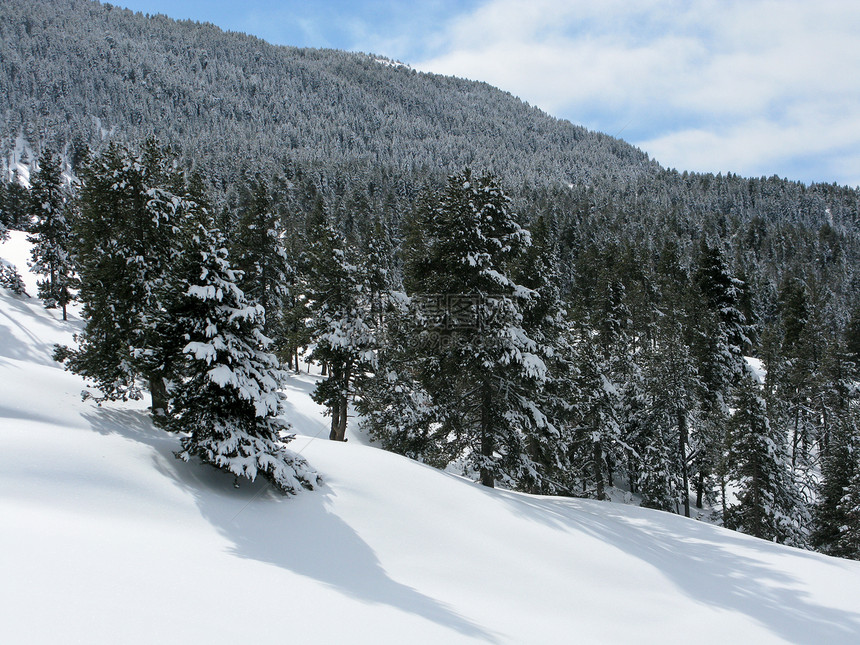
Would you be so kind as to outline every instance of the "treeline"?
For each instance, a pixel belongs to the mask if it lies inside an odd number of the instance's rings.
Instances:
[[[141,380],[149,385],[157,424],[184,433],[182,458],[196,457],[241,476],[266,475],[286,492],[313,485],[316,476],[283,446],[289,435],[277,425],[279,369],[297,367],[304,352],[326,371],[313,396],[331,415],[331,439],[346,440],[351,401],[370,432],[384,447],[440,467],[454,467],[484,483],[539,493],[605,498],[620,489],[637,495],[643,505],[688,515],[714,510],[728,526],[753,535],[848,557],[860,558],[860,310],[848,212],[805,210],[759,220],[725,211],[707,218],[644,192],[627,201],[591,191],[520,190],[512,202],[495,177],[463,171],[445,181],[388,192],[382,185],[344,176],[335,189],[324,176],[294,163],[278,173],[251,175],[215,205],[205,178],[178,170],[171,157],[151,141],[138,153],[116,146],[81,163],[75,195],[62,185],[58,162],[46,154],[33,178],[28,215],[38,254],[55,238],[69,260],[43,272],[47,306],[67,301],[67,276],[78,278],[86,326],[78,347],[57,352],[70,368],[91,379],[106,398],[137,397]],[[631,202],[657,218],[652,222],[632,212]],[[717,179],[723,186],[752,185],[749,180]],[[67,227],[49,223],[63,212]],[[792,259],[778,250],[791,243]]]

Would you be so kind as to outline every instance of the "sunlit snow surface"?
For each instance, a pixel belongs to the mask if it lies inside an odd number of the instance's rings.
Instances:
[[[262,482],[234,487],[232,478],[211,468],[174,459],[179,439],[152,428],[143,403],[98,406],[81,400],[82,381],[50,360],[53,343],[69,343],[80,322],[76,310],[67,324],[37,301],[1,292],[0,303],[0,642],[7,643],[570,643],[860,643],[860,564],[778,546],[678,516],[617,504],[532,496],[488,489],[375,448],[353,434],[348,444],[327,442],[328,421],[309,397],[316,376],[294,376],[288,390],[288,417],[299,436],[292,444],[326,477],[324,487],[289,499],[276,495]],[[26,270],[27,244],[18,233],[0,247],[0,255]]]

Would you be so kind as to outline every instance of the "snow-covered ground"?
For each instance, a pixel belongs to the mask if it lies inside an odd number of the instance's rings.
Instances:
[[[277,496],[264,483],[233,485],[233,477],[173,458],[179,440],[152,427],[143,404],[101,406],[81,401],[82,381],[50,360],[53,343],[69,343],[80,322],[75,311],[67,324],[38,303],[0,290],[0,643],[229,643],[264,642],[321,643],[860,643],[860,564],[775,545],[682,517],[619,504],[534,496],[488,489],[353,440],[345,444],[326,441],[329,424],[309,397],[315,376],[296,376],[288,386],[288,416],[299,436],[293,444],[325,477],[325,486],[290,499]],[[27,248],[22,235],[16,233],[0,250],[24,274]]]

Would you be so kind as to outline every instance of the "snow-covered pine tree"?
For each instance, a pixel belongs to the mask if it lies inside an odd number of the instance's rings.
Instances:
[[[855,401],[836,421],[832,429],[827,449],[822,459],[821,478],[818,488],[818,499],[813,511],[813,528],[810,541],[815,548],[831,555],[860,559],[860,548],[852,551],[850,533],[860,536],[860,513],[860,498],[855,491],[850,490],[860,472],[860,425],[858,421],[858,402]],[[856,513],[850,516],[852,509]]]
[[[386,222],[381,216],[374,216],[369,233],[364,239],[361,272],[365,277],[370,313],[371,324],[377,328],[382,328],[385,323],[385,315],[389,305],[389,294],[396,288],[394,272],[395,251],[390,232]]]
[[[860,498],[849,490],[860,470],[860,364],[856,350],[857,341],[853,321],[849,320],[845,333],[832,338],[824,350],[825,356],[826,375],[819,408],[823,417],[824,430],[820,444],[821,472],[817,487],[817,497],[813,512],[813,529],[810,541],[815,548],[831,555],[860,558],[860,549],[851,546],[852,539],[848,534],[860,535],[860,513],[850,514]]]
[[[769,422],[765,401],[759,385],[750,373],[740,381],[733,405],[735,409],[728,426],[727,473],[729,481],[737,490],[737,501],[729,506],[724,520],[727,527],[761,538],[802,547],[807,543],[809,516],[806,505],[794,480],[784,435]]]
[[[670,510],[689,516],[689,462],[690,428],[696,427],[701,383],[688,338],[691,327],[689,279],[688,271],[681,265],[676,245],[669,244],[662,250],[658,268],[660,298],[657,304],[652,343],[642,355],[642,404],[637,425],[639,430],[634,445],[639,454],[640,474],[639,489],[643,496],[643,505]]]
[[[831,553],[839,556],[856,560],[860,560],[860,467],[856,467],[854,475],[846,489],[837,509],[838,514],[843,518],[844,523],[840,525]]]
[[[407,214],[402,231],[406,239],[400,254],[404,264],[404,284],[393,284],[391,273],[378,272],[377,281],[384,278],[389,287],[384,308],[384,323],[377,328],[375,369],[363,383],[361,395],[355,404],[362,417],[362,426],[374,440],[387,449],[441,468],[457,456],[446,452],[447,446],[433,440],[433,429],[438,427],[439,411],[422,383],[433,370],[433,358],[422,349],[422,333],[427,332],[419,312],[407,294],[405,289],[418,290],[425,273],[420,267],[426,263],[427,246],[425,233],[429,226],[429,209],[420,207]],[[422,205],[427,206],[430,200],[429,192]],[[371,273],[368,281],[374,281]]]
[[[590,327],[580,329],[575,341],[574,361],[576,366],[576,372],[570,382],[571,391],[569,401],[571,406],[576,440],[572,447],[572,467],[581,483],[581,494],[601,500],[605,499],[605,487],[610,478],[608,464],[617,463],[618,459],[612,460],[620,439],[620,427],[617,416],[619,391],[614,382],[609,363]]]
[[[194,457],[235,475],[253,480],[261,474],[283,493],[292,494],[318,483],[318,477],[303,459],[284,446],[293,438],[278,417],[282,410],[281,371],[274,355],[266,351],[270,342],[264,333],[265,312],[262,306],[248,300],[238,285],[241,275],[230,267],[223,238],[203,212],[186,221],[182,236],[183,255],[171,272],[173,327],[186,342],[182,350],[185,359],[176,367],[180,376],[173,388],[169,425],[176,430],[189,433],[182,441],[182,450],[176,455],[186,461]]]
[[[76,268],[81,281],[79,298],[83,304],[84,330],[78,337],[79,348],[75,350],[61,349],[55,356],[66,360],[69,368],[94,382],[106,399],[123,399],[140,397],[137,378],[141,377],[147,381],[152,398],[152,410],[156,417],[164,415],[167,408],[167,382],[171,377],[170,360],[179,354],[177,347],[181,340],[163,330],[169,316],[163,300],[168,272],[181,251],[176,244],[177,224],[196,204],[187,196],[184,177],[154,140],[149,140],[139,155],[113,144],[102,155],[89,161],[81,170],[81,211],[74,223]]]
[[[290,271],[286,276],[284,301],[282,311],[282,324],[280,336],[276,340],[276,350],[280,358],[288,367],[292,367],[298,372],[300,368],[300,354],[311,342],[311,330],[309,326],[310,311],[308,299],[307,276],[301,269],[302,263],[302,247],[305,239],[299,234],[292,234],[285,240],[287,257],[295,259],[290,265]]]
[[[319,200],[310,218],[307,228],[308,247],[306,253],[307,294],[311,316],[311,339],[315,344],[310,359],[322,363],[327,371],[326,378],[318,384],[313,394],[314,400],[326,407],[331,419],[330,440],[346,441],[349,401],[355,390],[355,384],[373,364],[375,341],[365,280],[354,252],[328,220],[323,203]]]
[[[574,440],[570,385],[576,374],[573,357],[572,336],[559,286],[561,262],[558,251],[558,231],[550,218],[540,215],[529,227],[531,242],[516,265],[515,281],[531,291],[531,297],[522,304],[522,328],[535,343],[535,352],[546,365],[545,379],[541,387],[531,393],[539,408],[547,417],[546,423],[534,427],[527,437],[528,452],[540,476],[529,482],[528,475],[519,485],[532,493],[546,494],[570,492],[571,457]]]
[[[4,259],[0,258],[0,286],[8,289],[18,295],[30,295],[26,293],[26,287],[22,277],[15,266]]]
[[[417,351],[422,328],[405,292],[392,292],[389,296],[385,325],[377,337],[376,365],[371,376],[363,382],[361,394],[355,404],[362,417],[362,428],[385,449],[442,468],[457,456],[445,451],[448,446],[438,444],[433,438],[440,416],[430,394],[424,389],[423,382],[430,362],[425,353]]]
[[[263,306],[266,313],[264,333],[270,338],[279,342],[284,332],[283,312],[288,295],[287,289],[293,270],[285,248],[284,233],[268,182],[260,175],[250,181],[240,202],[238,218],[230,237],[230,252],[231,264],[239,271],[240,281],[239,286],[249,299]]]
[[[416,313],[423,326],[414,344],[416,357],[421,360],[421,386],[430,398],[434,416],[430,429],[434,453],[460,457],[466,470],[477,474],[482,484],[492,487],[498,480],[508,486],[543,487],[543,473],[530,455],[529,438],[536,430],[546,428],[550,421],[540,408],[538,394],[546,381],[546,366],[540,357],[537,343],[523,329],[522,309],[535,294],[512,279],[514,264],[531,242],[527,231],[520,227],[510,209],[509,200],[492,176],[476,178],[468,171],[450,177],[446,189],[422,209],[427,230],[423,236],[423,248],[410,255],[421,270],[407,268]]]
[[[38,282],[38,295],[44,302],[46,308],[62,307],[63,320],[67,320],[67,304],[74,299],[74,290],[78,285],[70,253],[71,241],[71,229],[68,218],[72,213],[71,195],[63,185],[61,162],[52,152],[45,150],[40,158],[38,171],[32,174],[30,196],[31,235],[27,238],[32,244],[30,267],[35,273],[46,277]]]
[[[0,193],[2,200],[0,204],[0,231],[4,228],[11,230],[28,230],[30,225],[29,218],[30,205],[29,192],[23,184],[17,168],[12,175],[11,181],[3,185],[3,189]]]
[[[703,508],[705,498],[713,495],[725,442],[725,429],[729,414],[728,404],[733,387],[744,374],[745,366],[743,348],[749,345],[748,327],[739,307],[744,284],[732,275],[722,249],[717,245],[710,245],[704,237],[700,245],[692,278],[692,315],[688,322],[691,351],[699,376],[701,409],[697,426],[690,436],[690,460],[692,484],[696,487],[696,508]]]

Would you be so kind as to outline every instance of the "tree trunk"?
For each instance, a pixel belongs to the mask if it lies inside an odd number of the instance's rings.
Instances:
[[[605,494],[601,463],[603,458],[602,455],[602,446],[600,441],[593,442],[593,475],[596,487],[596,498],[601,501],[605,500]]]
[[[700,470],[698,477],[697,485],[696,506],[699,510],[703,508],[704,479],[704,473]]]
[[[795,412],[793,437],[792,442],[792,453],[791,462],[792,468],[796,468],[800,434],[799,430],[800,422],[799,416],[800,418],[799,405],[798,408]]]
[[[610,455],[607,455],[605,459],[606,464],[607,478],[607,483],[609,487],[614,487],[614,473],[613,471],[614,463]]]
[[[683,484],[683,499],[684,513],[685,517],[690,517],[690,509],[688,471],[686,452],[687,436],[687,420],[685,411],[679,410],[678,415],[679,439],[679,455]]]
[[[149,388],[151,396],[151,412],[154,417],[161,417],[167,415],[168,399],[166,384],[164,380],[161,376],[154,376],[149,379]]]
[[[333,403],[331,410],[331,426],[329,439],[333,441],[341,441],[341,428],[343,427],[341,421],[342,408],[339,399]]]
[[[346,441],[345,434],[347,428],[348,412],[348,398],[343,395],[338,402],[339,411],[338,420],[338,424],[335,430],[334,440],[343,442]]]
[[[489,386],[485,385],[483,389],[481,411],[481,454],[483,458],[480,470],[480,480],[482,485],[492,488],[494,488],[494,476],[492,471],[485,463],[492,457],[494,450],[492,430],[491,411],[491,406],[492,402],[489,390]]]

